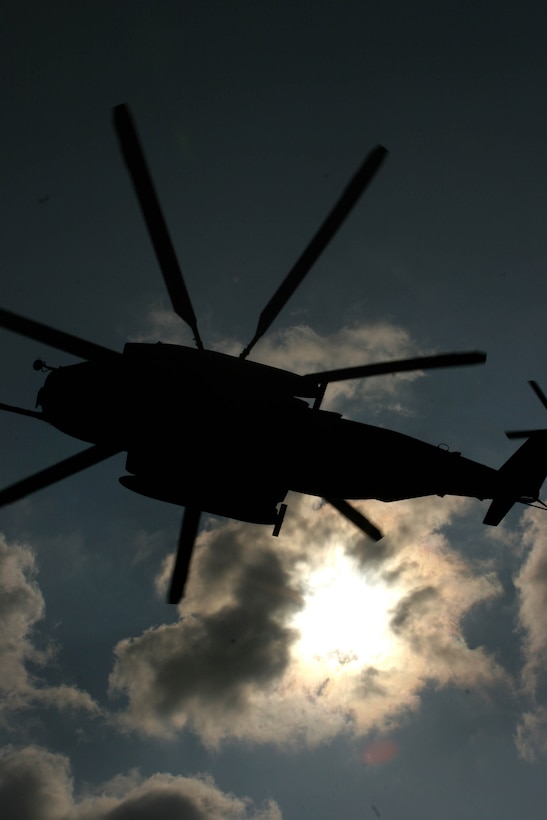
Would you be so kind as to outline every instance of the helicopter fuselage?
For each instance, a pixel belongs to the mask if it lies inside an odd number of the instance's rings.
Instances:
[[[63,432],[87,442],[115,447],[127,452],[126,475],[119,480],[125,487],[147,496],[183,506],[193,505],[211,513],[258,523],[275,523],[278,507],[289,490],[325,498],[395,500],[430,495],[458,495],[492,499],[498,471],[402,433],[342,418],[339,414],[311,407],[302,397],[316,397],[321,385],[311,386],[294,373],[215,352],[164,344],[127,344],[122,355],[111,364],[87,362],[51,370],[37,398],[45,420]]]

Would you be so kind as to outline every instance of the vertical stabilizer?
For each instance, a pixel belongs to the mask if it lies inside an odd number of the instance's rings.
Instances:
[[[547,430],[531,431],[527,440],[502,466],[497,472],[497,484],[492,502],[482,523],[494,526],[498,525],[515,503],[520,501],[528,503],[538,500],[541,487],[547,475]]]

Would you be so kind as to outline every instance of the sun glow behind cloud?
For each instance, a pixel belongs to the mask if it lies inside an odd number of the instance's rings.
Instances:
[[[398,649],[398,640],[389,626],[390,612],[395,605],[400,593],[387,586],[377,577],[360,569],[356,561],[347,555],[341,546],[336,546],[322,565],[314,568],[305,584],[304,605],[292,622],[292,626],[301,634],[293,649],[293,654],[296,662],[309,670],[310,674],[324,673],[333,674],[353,673],[365,666],[381,667],[386,661],[393,662]]]

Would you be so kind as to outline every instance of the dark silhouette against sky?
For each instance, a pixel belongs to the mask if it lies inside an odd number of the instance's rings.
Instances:
[[[498,527],[482,525],[491,502],[445,494],[392,502],[352,499],[348,484],[331,499],[321,484],[316,497],[287,491],[282,529],[211,514],[195,503],[187,528],[197,534],[185,596],[177,607],[165,606],[183,510],[118,483],[140,477],[126,467],[127,452],[83,451],[81,441],[33,418],[38,390],[73,378],[82,408],[95,360],[102,374],[131,357],[144,385],[160,359],[156,349],[187,351],[185,370],[203,354],[216,378],[232,362],[217,404],[191,423],[194,410],[220,383],[199,384],[200,368],[186,384],[173,386],[177,410],[141,458],[141,466],[157,467],[176,428],[165,487],[216,486],[236,497],[243,465],[237,436],[252,428],[247,394],[239,417],[231,384],[239,371],[265,392],[287,390],[276,415],[269,395],[259,411],[271,421],[271,437],[244,452],[253,463],[247,490],[256,496],[288,457],[314,481],[359,482],[359,490],[380,485],[392,430],[425,444],[403,469],[394,454],[385,479],[407,488],[445,465],[477,463],[523,477],[515,492],[533,496],[543,475],[543,432],[524,441],[507,439],[504,431],[542,431],[545,426],[546,279],[545,40],[547,10],[541,3],[431,2],[174,3],[32,4],[6,9],[2,29],[3,122],[2,135],[2,403],[31,413],[2,412],[0,488],[12,487],[57,463],[89,467],[2,508],[0,556],[2,750],[0,754],[0,815],[7,818],[170,817],[245,818],[512,818],[521,813],[524,793],[529,816],[543,816],[546,748],[545,512],[500,499]],[[112,123],[111,110],[127,102],[133,112],[182,279],[159,264]],[[335,380],[321,394],[316,374],[432,356],[445,351],[486,351],[487,363]],[[390,155],[326,247],[312,240],[373,145],[387,146]],[[290,442],[274,425],[299,417],[321,419],[313,439],[306,424]],[[384,535],[376,542],[338,510],[342,499]],[[22,335],[19,316],[62,336]],[[344,433],[344,447],[329,452],[327,420]],[[219,407],[233,418],[230,438],[214,424]],[[128,399],[123,382],[114,377],[108,389]],[[32,372],[36,359],[55,370]],[[140,399],[153,407],[154,389]]]

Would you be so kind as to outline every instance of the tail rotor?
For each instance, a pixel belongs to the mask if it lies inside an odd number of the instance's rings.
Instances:
[[[512,439],[517,439],[528,438],[539,433],[545,432],[545,430],[541,428],[537,429],[517,430],[506,431],[507,438]],[[547,411],[547,397],[537,382],[530,379],[529,384],[544,407]]]

